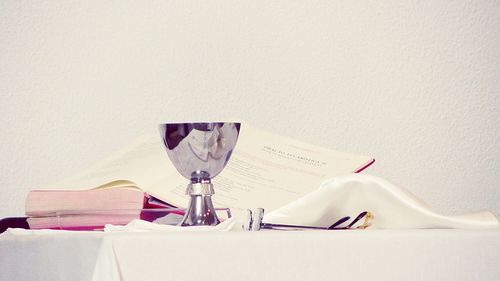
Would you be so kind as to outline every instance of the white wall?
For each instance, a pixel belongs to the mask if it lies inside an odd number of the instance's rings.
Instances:
[[[500,5],[498,1],[235,1],[32,1],[5,0],[0,2],[0,109],[1,125],[0,148],[0,217],[23,214],[23,202],[27,192],[79,170],[115,150],[142,133],[156,132],[156,123],[167,120],[195,120],[241,118],[261,127],[289,136],[336,149],[372,155],[379,161],[367,172],[385,177],[406,187],[441,213],[454,214],[488,208],[500,216]]]

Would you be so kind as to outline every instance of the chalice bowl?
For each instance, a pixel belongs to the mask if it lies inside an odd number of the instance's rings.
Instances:
[[[214,188],[211,180],[221,172],[229,160],[238,139],[241,123],[227,122],[205,122],[203,123],[167,123],[159,125],[160,132],[168,155],[171,161],[179,173],[190,181],[186,189],[186,195],[190,196],[189,203],[180,226],[216,225],[220,222],[215,211],[211,197],[214,193]]]

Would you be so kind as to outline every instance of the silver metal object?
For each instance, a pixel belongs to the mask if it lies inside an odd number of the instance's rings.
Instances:
[[[214,193],[214,189],[211,180],[221,172],[229,160],[238,138],[241,124],[229,122],[212,122],[210,123],[170,123],[160,124],[159,128],[168,156],[180,174],[191,181],[186,190],[186,194],[190,196],[190,200],[183,221],[179,224],[183,226],[208,225],[215,225],[220,222],[215,212],[211,197]]]
[[[252,216],[251,225],[251,231],[258,231],[261,229],[263,217],[264,217],[264,209],[262,208],[258,208],[253,212]]]
[[[216,193],[214,191],[213,184],[211,183],[192,183],[187,186],[187,188],[185,194],[188,195],[199,195],[210,196]]]
[[[365,211],[360,213],[357,217],[352,220],[349,224],[345,225],[347,223],[351,220],[351,216],[346,216],[341,218],[331,225],[327,227],[310,226],[296,225],[280,224],[270,223],[263,223],[264,213],[264,208],[258,208],[253,212],[250,210],[247,211],[250,217],[249,222],[249,231],[258,231],[262,229],[286,229],[291,230],[295,229],[304,230],[310,229],[311,230],[342,230],[349,229],[353,228],[355,224],[359,221],[364,218],[365,220],[363,224],[354,228],[360,229],[364,229],[370,226],[370,220],[373,219],[373,215],[369,212]]]

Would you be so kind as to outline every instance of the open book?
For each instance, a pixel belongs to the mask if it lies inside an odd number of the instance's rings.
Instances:
[[[374,159],[364,156],[340,152],[316,146],[261,130],[243,123],[235,150],[225,169],[213,181],[216,193],[212,198],[216,207],[228,207],[233,209],[264,208],[268,211],[272,211],[317,189],[324,180],[337,175],[361,171],[373,163]],[[189,197],[184,193],[189,180],[182,177],[171,163],[159,135],[143,136],[125,148],[78,174],[43,188],[46,189],[77,189],[132,187],[138,188],[174,206],[186,207]]]

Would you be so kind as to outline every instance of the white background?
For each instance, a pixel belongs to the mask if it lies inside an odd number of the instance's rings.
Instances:
[[[6,0],[0,2],[0,191],[0,217],[22,215],[27,192],[75,172],[125,145],[130,140],[144,133],[156,132],[156,124],[163,121],[243,119],[258,127],[327,147],[374,156],[378,162],[366,172],[384,177],[405,187],[431,205],[436,211],[451,214],[488,209],[500,216],[500,3],[496,1],[183,1],[28,1]]]

